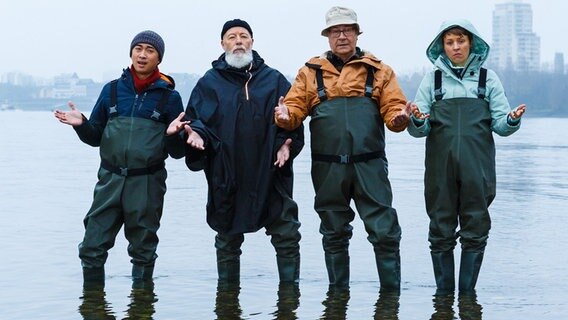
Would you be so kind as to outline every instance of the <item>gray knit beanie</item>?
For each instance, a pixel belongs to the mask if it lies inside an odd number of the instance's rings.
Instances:
[[[140,43],[144,43],[152,45],[157,51],[159,56],[159,60],[162,61],[165,49],[165,45],[163,40],[160,35],[155,32],[150,30],[146,30],[139,33],[134,37],[131,43],[130,48],[130,57],[132,54],[132,50],[136,45]]]

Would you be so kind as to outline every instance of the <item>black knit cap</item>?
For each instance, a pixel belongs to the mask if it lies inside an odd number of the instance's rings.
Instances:
[[[237,27],[241,27],[247,29],[250,34],[251,38],[253,37],[253,33],[251,28],[249,24],[245,21],[240,19],[234,19],[226,22],[223,26],[221,33],[221,38],[222,40],[224,35],[230,28]]]
[[[152,45],[157,51],[159,56],[159,60],[162,61],[165,49],[165,45],[163,40],[160,35],[153,31],[149,30],[145,30],[137,34],[133,39],[130,46],[130,56],[132,56],[132,50],[136,45],[140,43],[144,43]]]

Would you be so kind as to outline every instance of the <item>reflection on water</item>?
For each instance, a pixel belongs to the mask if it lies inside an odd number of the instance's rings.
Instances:
[[[241,290],[239,283],[233,283],[219,282],[217,286],[217,291],[214,311],[216,315],[218,320],[225,320],[242,319],[242,311],[239,300],[240,288]]]
[[[130,303],[128,304],[128,308],[126,312],[127,316],[123,319],[147,319],[152,320],[155,312],[155,304],[158,300],[154,292],[154,284],[152,280],[148,281],[135,281],[130,295]]]
[[[460,320],[482,320],[482,306],[477,301],[477,295],[474,293],[470,293],[466,294],[460,294],[458,297],[458,312]],[[454,310],[455,297],[453,293],[448,295],[435,295],[433,299],[434,311],[430,319],[433,320],[451,320],[458,319]]]
[[[116,318],[110,304],[106,300],[106,294],[103,287],[93,287],[91,288],[85,288],[83,291],[83,296],[80,298],[82,302],[78,309],[79,313],[85,320],[108,319],[116,319]]]
[[[374,319],[377,320],[379,319],[384,320],[398,320],[399,318],[400,297],[400,293],[396,292],[390,292],[379,292],[379,296],[377,301],[375,305],[375,310]]]
[[[327,297],[322,303],[325,307],[322,317],[319,319],[326,319],[333,320],[346,319],[348,303],[350,298],[350,292],[348,288],[344,288],[332,286],[329,286],[327,293]]]
[[[433,320],[449,320],[456,319],[455,314],[453,307],[455,298],[454,294],[450,294],[446,295],[434,295],[433,301],[434,311],[430,319]]]
[[[155,304],[158,300],[154,292],[154,286],[152,281],[145,281],[143,282],[135,282],[129,296],[130,302],[129,302],[125,317],[120,319],[143,319],[152,320],[155,312]],[[106,294],[102,286],[86,286],[83,291],[82,302],[78,309],[79,313],[84,320],[111,319],[117,319],[111,305],[106,299]]]
[[[299,319],[296,313],[297,308],[299,307],[299,303],[300,293],[299,284],[295,283],[287,282],[283,282],[279,284],[278,293],[278,300],[276,305],[277,309],[272,314],[274,320],[294,320]]]
[[[458,295],[458,303],[459,315],[461,320],[482,320],[482,307],[477,301],[477,296],[475,293],[473,294]]]

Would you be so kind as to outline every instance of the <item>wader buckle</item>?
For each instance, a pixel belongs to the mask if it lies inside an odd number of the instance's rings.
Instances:
[[[122,176],[126,176],[124,177],[128,176],[128,168],[121,168],[123,167],[119,168],[120,170],[120,175]]]
[[[343,154],[345,155],[339,155],[340,159],[339,163],[344,164],[348,164],[350,163],[349,159],[350,161],[350,156],[347,154]]]

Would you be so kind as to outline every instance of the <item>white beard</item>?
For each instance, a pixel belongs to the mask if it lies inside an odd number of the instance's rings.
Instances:
[[[253,58],[252,50],[248,50],[244,53],[238,53],[226,52],[225,55],[225,59],[228,64],[232,67],[239,69],[244,67],[248,65],[252,62]]]

